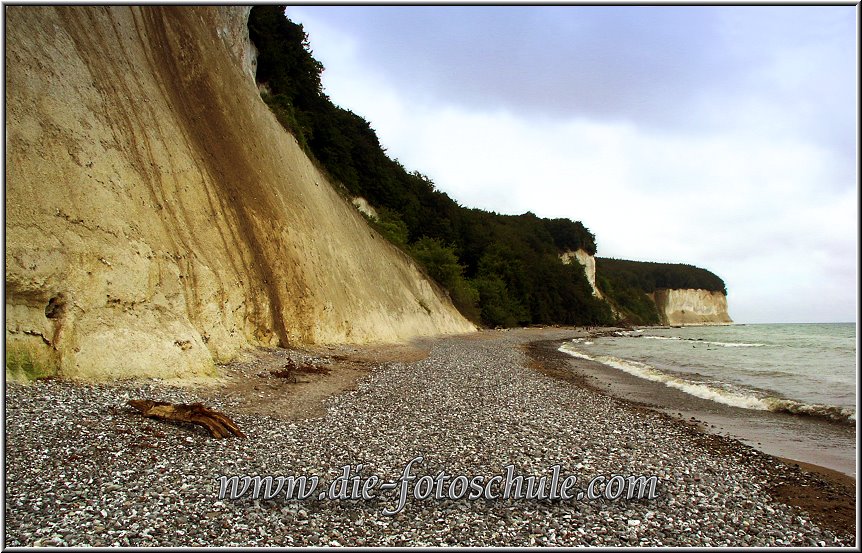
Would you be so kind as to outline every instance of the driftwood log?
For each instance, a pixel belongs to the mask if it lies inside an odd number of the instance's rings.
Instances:
[[[204,426],[214,437],[223,438],[233,435],[243,438],[247,437],[232,420],[224,414],[206,407],[202,403],[184,404],[176,404],[147,400],[137,399],[128,401],[129,405],[141,412],[144,416],[169,421],[186,422]]]

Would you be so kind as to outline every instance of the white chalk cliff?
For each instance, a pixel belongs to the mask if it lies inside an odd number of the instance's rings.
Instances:
[[[648,295],[655,301],[662,324],[673,325],[729,324],[733,322],[728,313],[727,299],[724,293],[717,291],[710,291],[702,289],[659,289]]]
[[[357,196],[352,199],[352,203],[361,213],[370,218],[374,220],[378,220],[379,216],[375,208],[363,197]]]
[[[472,331],[475,327],[460,315],[437,286],[425,279],[409,258],[372,230],[359,212],[329,184],[260,99],[253,77],[255,55],[245,26],[249,8],[205,7],[167,7],[11,6],[6,8],[6,362],[42,366],[68,377],[111,378],[138,376],[180,377],[213,373],[214,362],[228,360],[243,348],[308,343],[395,341],[417,336]]]
[[[575,251],[568,250],[559,255],[564,264],[570,264],[573,258],[584,267],[586,277],[592,289],[594,296],[600,299],[604,299],[596,284],[596,264],[595,257],[591,255],[583,249],[579,249]]]

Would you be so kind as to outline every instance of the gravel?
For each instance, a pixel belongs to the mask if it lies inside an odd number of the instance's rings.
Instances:
[[[25,386],[6,383],[6,545],[179,546],[530,546],[534,545],[647,546],[827,546],[852,544],[851,537],[834,535],[765,493],[769,478],[760,470],[704,446],[678,423],[630,408],[611,398],[526,369],[527,357],[517,346],[529,340],[526,334],[511,331],[431,341],[431,355],[421,362],[379,365],[351,391],[329,399],[324,418],[290,421],[271,417],[233,414],[236,399],[208,400],[207,405],[231,415],[249,439],[212,439],[200,428],[145,419],[124,404],[130,398],[178,402],[201,401],[193,388],[172,387],[162,382],[93,384],[47,381]],[[396,481],[405,465],[419,454],[425,459],[412,470],[418,476],[438,473],[495,476],[511,463],[521,475],[550,476],[550,466],[560,464],[563,475],[576,474],[580,490],[595,475],[658,475],[658,497],[652,500],[541,501],[531,500],[409,500],[402,512],[390,517],[381,513],[397,504],[393,492],[372,500],[217,499],[218,475],[319,475],[322,490],[349,464],[363,463],[362,473]]]

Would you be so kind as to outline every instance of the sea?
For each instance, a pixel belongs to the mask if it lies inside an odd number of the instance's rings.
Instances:
[[[645,391],[633,399],[658,404],[669,412],[682,405],[706,422],[724,428],[727,432],[770,453],[826,466],[855,476],[857,396],[857,351],[855,322],[826,324],[739,324],[716,326],[656,327],[616,331],[596,336],[576,338],[561,345],[560,350],[574,357],[591,361],[641,380]]]

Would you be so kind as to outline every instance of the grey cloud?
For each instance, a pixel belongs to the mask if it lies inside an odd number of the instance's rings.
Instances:
[[[807,16],[775,19],[775,11],[742,7],[672,7],[568,6],[524,7],[488,6],[356,7],[294,7],[296,14],[308,13],[358,38],[359,58],[381,70],[399,89],[472,108],[502,107],[522,112],[526,110],[555,117],[621,118],[652,125],[682,124],[694,126],[717,122],[703,121],[695,109],[707,98],[712,102],[764,93],[776,87],[760,69],[771,60],[776,48],[804,45],[818,34],[806,29]],[[848,52],[842,62],[853,60],[852,10],[845,12],[852,31],[843,28]],[[811,81],[827,95],[829,84],[814,74]]]

